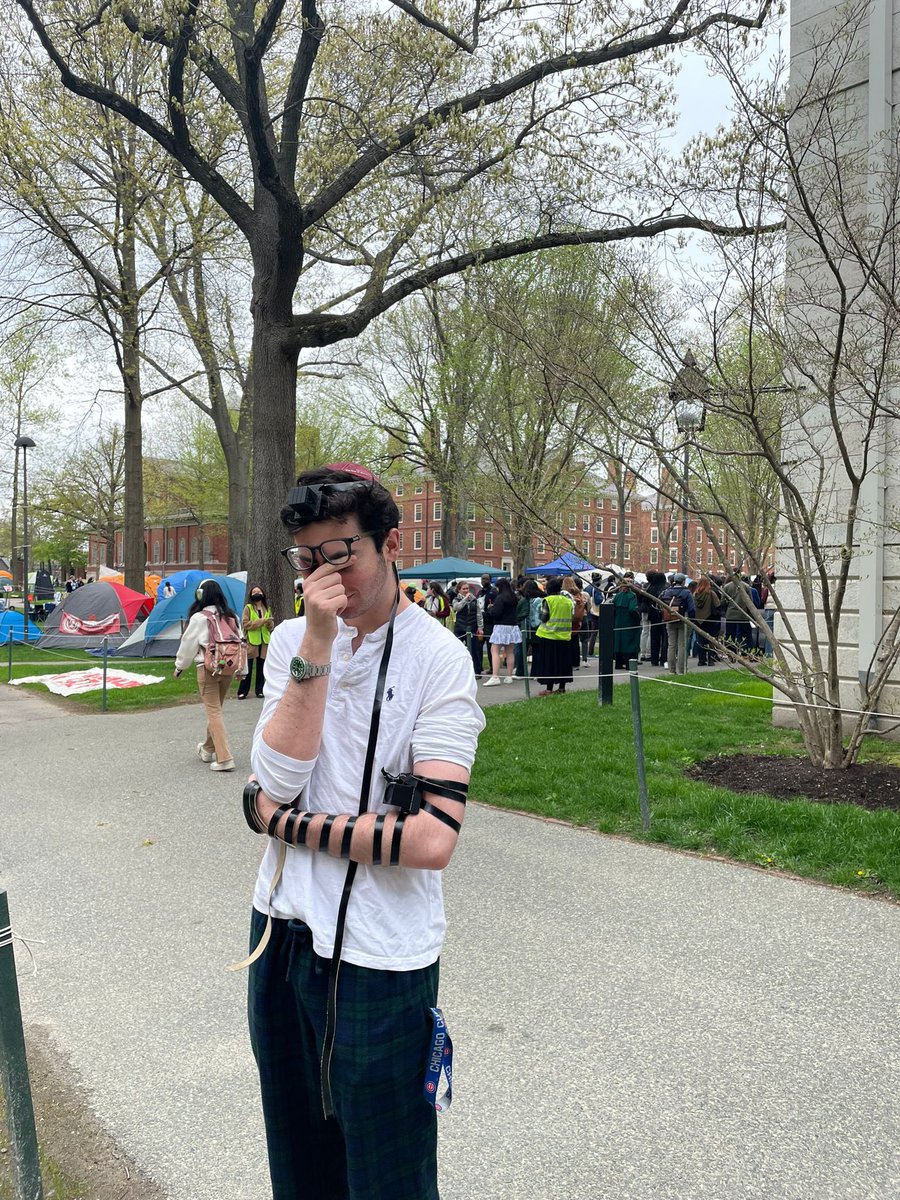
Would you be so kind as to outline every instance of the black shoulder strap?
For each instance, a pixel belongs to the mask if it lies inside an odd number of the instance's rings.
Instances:
[[[348,866],[338,910],[333,953],[330,965],[326,1020],[321,1066],[321,1084],[323,1108],[326,1119],[333,1116],[333,1101],[330,1083],[330,1069],[335,1040],[337,987],[343,936],[349,899],[358,864],[352,860]],[[392,607],[376,683],[367,747],[359,799],[359,814],[365,813],[368,807],[386,677],[392,650],[395,619],[400,598],[399,583]]]

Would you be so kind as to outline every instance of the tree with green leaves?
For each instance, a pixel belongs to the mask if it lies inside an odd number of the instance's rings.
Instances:
[[[290,584],[276,577],[279,533],[268,519],[293,475],[297,364],[301,353],[352,338],[401,300],[471,267],[560,246],[650,238],[674,230],[706,229],[739,236],[753,230],[728,195],[698,196],[663,154],[657,131],[675,120],[670,78],[678,55],[693,47],[708,50],[763,27],[770,1],[741,0],[733,10],[676,3],[655,13],[616,11],[593,0],[542,5],[540,21],[526,4],[411,3],[337,5],[315,0],[273,0],[262,8],[239,0],[193,0],[181,7],[112,5],[91,0],[17,0],[19,10],[66,89],[127,121],[170,156],[214,199],[246,240],[252,262],[253,503],[256,514],[251,572],[287,605]],[[83,50],[95,34],[139,42],[153,54],[156,95],[130,95],[94,67]],[[224,110],[241,131],[230,162],[216,161],[208,154],[209,128]]]

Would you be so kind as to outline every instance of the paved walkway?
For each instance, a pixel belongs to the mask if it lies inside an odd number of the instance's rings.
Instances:
[[[852,1200],[885,1200],[900,1193],[898,1024],[900,907],[473,805],[445,885],[451,929],[442,964],[442,1000],[457,1046],[455,1107],[442,1123],[442,1200]],[[37,975],[20,959],[26,1020],[45,1029],[88,1093],[101,1122],[174,1200],[264,1200],[268,1193],[254,1072],[244,1030],[243,979],[224,968],[244,951],[250,888],[260,848],[239,815],[240,776],[213,775],[192,755],[202,721],[199,709],[179,708],[141,715],[73,715],[0,686],[0,871],[17,931],[33,940]],[[226,711],[240,767],[258,707],[251,699]]]

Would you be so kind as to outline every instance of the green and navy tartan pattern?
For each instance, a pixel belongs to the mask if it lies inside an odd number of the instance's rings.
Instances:
[[[259,1070],[273,1200],[438,1200],[436,1152],[436,1113],[422,1096],[431,1030],[430,1008],[437,1004],[439,961],[421,970],[404,972],[382,971],[341,963],[338,989],[337,1032],[331,1073],[335,1118],[325,1121],[320,1090],[320,1064],[325,1024],[329,961],[315,954],[309,929],[303,922],[274,920],[270,944],[249,972],[248,1011],[251,1043]],[[253,910],[250,947],[255,948],[265,926],[265,917]]]

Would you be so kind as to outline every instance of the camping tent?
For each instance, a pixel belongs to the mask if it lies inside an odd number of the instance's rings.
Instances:
[[[487,572],[492,578],[507,572],[499,572],[488,565],[471,562],[454,557],[448,557],[398,571],[400,579],[415,580],[423,579],[445,581],[465,577],[478,577]]]
[[[524,573],[533,576],[542,575],[547,577],[596,571],[599,569],[572,552],[563,552],[554,560],[544,565],[527,568]]]
[[[64,596],[47,619],[43,633],[37,644],[40,649],[58,648],[83,649],[101,646],[105,636],[109,638],[109,646],[114,647],[122,642],[139,619],[149,613],[155,603],[151,597],[131,590],[119,584],[103,581],[83,586]]]
[[[0,613],[0,645],[6,645],[11,641],[15,643],[21,643],[25,641],[24,634],[25,630],[23,613],[16,610],[9,610]],[[28,626],[28,641],[35,644],[41,636],[41,630],[29,619]]]
[[[175,596],[158,601],[148,619],[132,630],[130,636],[118,646],[115,652],[118,657],[174,657],[184,628],[188,620],[188,612],[195,599],[195,586],[182,586]],[[202,572],[192,572],[198,576],[197,582],[206,579],[214,579],[219,583],[231,606],[239,614],[243,611],[246,582],[231,576],[212,575]]]

